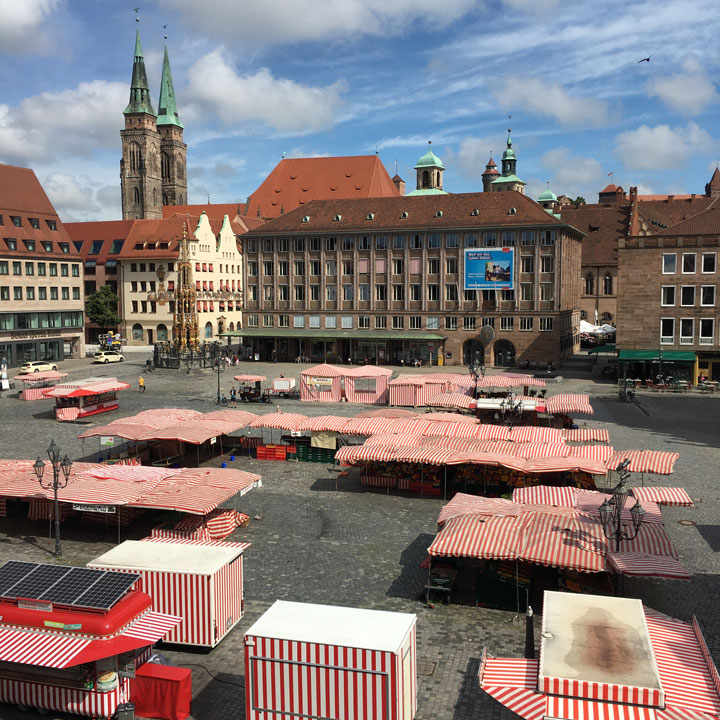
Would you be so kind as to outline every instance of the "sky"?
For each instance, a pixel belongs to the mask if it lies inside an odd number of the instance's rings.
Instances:
[[[189,202],[244,202],[283,157],[378,154],[392,177],[396,169],[411,190],[415,183],[414,163],[426,151],[428,139],[446,167],[444,186],[450,193],[482,190],[481,175],[492,151],[498,166],[510,126],[519,176],[527,182],[527,193],[535,199],[545,188],[593,202],[609,181],[647,193],[702,193],[720,157],[718,110],[720,4],[715,0],[574,0],[217,0],[0,0],[0,162],[33,168],[63,221],[120,219],[120,136],[131,76],[137,19],[140,30],[153,103],[157,109],[165,33],[188,154]]]

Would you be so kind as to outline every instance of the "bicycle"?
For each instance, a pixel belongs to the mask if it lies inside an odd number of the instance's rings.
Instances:
[[[228,401],[227,397],[223,394],[222,396],[218,397],[215,398],[214,403],[226,407],[228,406]]]

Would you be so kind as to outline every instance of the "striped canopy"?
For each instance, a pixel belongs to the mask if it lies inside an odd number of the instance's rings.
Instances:
[[[546,408],[548,413],[590,414],[594,414],[588,394],[560,394],[551,397],[546,400]]]
[[[444,392],[433,396],[426,402],[426,406],[441,407],[471,408],[470,407],[474,400],[466,394],[454,392]]]
[[[241,382],[261,382],[266,380],[266,376],[258,375],[244,375],[240,375],[234,376],[234,380]]]
[[[309,419],[305,415],[292,413],[274,412],[259,416],[250,423],[250,427],[255,428],[279,429],[293,431],[303,430]]]
[[[342,377],[347,373],[344,369],[339,367],[327,364],[322,364],[303,370],[300,374],[301,376],[312,377]]]
[[[600,442],[609,443],[609,433],[606,429],[592,428],[580,428],[578,429],[565,429],[561,430],[561,434],[570,442]]]
[[[674,452],[639,450],[626,450],[615,452],[608,460],[606,464],[609,470],[614,470],[623,462],[629,458],[630,463],[627,469],[631,472],[638,473],[672,474],[675,462],[679,459],[679,453]]]
[[[677,560],[673,558],[634,552],[609,552],[608,557],[608,565],[617,572],[624,575],[689,580],[690,576],[685,567]]]
[[[671,487],[651,487],[639,487],[633,488],[633,494],[643,505],[647,502],[653,502],[659,505],[692,507],[693,502],[689,495],[683,488]]]
[[[102,379],[96,379],[84,380],[71,383],[64,383],[48,389],[43,392],[43,396],[52,398],[69,397],[84,397],[131,388],[127,382],[120,381],[115,378],[104,378]]]
[[[329,415],[324,415],[308,418],[303,430],[316,431],[325,431],[342,433],[348,422],[348,418],[344,417]]]

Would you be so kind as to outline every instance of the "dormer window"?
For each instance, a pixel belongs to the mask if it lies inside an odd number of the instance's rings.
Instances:
[[[510,209],[509,207],[508,214],[511,215],[515,215],[517,211],[515,207],[511,207]]]
[[[374,220],[375,215],[373,214],[375,213],[368,213],[366,217],[366,220],[370,221]]]
[[[400,219],[407,219],[408,217],[408,213],[407,211],[403,211],[400,216]]]
[[[302,219],[302,223],[308,223],[310,220],[310,216],[304,216]]]
[[[479,209],[476,208],[472,210],[471,215],[476,217],[479,216]]]
[[[342,218],[343,217],[339,214],[336,214],[333,219],[333,222],[340,222]]]
[[[442,218],[443,214],[442,210],[438,210],[435,214],[435,218]]]

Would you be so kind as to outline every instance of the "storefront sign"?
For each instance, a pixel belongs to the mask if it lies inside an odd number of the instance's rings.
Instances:
[[[491,290],[514,289],[514,248],[499,248],[497,249],[465,249],[465,265],[464,290]]]
[[[79,630],[82,628],[82,624],[78,623],[72,624],[64,624],[59,622],[49,621],[44,621],[44,626],[64,630]]]
[[[217,437],[211,437],[210,439],[210,443],[211,445],[216,444],[217,440]]]
[[[116,514],[116,507],[112,505],[83,504],[73,503],[73,509],[77,511],[101,513],[106,514]]]
[[[11,332],[10,335],[11,339],[27,339],[36,338],[34,339],[44,338],[61,337],[61,330],[39,329],[30,329],[28,330]]]
[[[35,610],[49,612],[53,611],[53,606],[51,602],[36,600],[18,598],[17,603],[18,608],[31,610]]]
[[[314,377],[309,380],[308,384],[311,385],[332,387],[333,378],[329,377]]]
[[[101,436],[100,439],[100,445],[103,446],[110,446],[110,447],[114,446],[114,437],[112,436]]]

